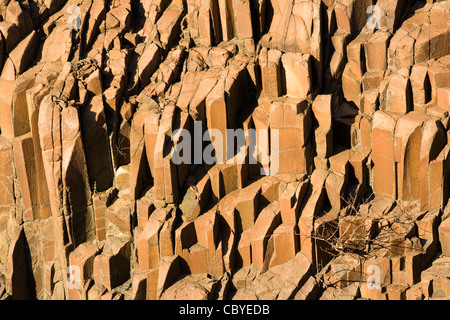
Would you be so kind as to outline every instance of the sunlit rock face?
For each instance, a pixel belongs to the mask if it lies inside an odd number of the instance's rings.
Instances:
[[[5,1],[0,4],[0,299],[148,300],[163,299],[347,299],[406,300],[450,298],[450,1],[362,0],[51,0]]]

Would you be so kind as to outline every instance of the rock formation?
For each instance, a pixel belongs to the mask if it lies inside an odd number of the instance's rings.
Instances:
[[[172,299],[449,299],[450,293],[450,1],[364,0],[5,0],[0,3],[0,299],[100,299],[105,300]]]

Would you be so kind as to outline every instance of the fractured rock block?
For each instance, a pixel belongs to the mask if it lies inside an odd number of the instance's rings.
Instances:
[[[437,211],[432,211],[424,215],[420,220],[416,222],[418,234],[418,237],[425,240],[437,240],[438,238],[438,234],[439,216]]]
[[[90,177],[95,185],[97,191],[103,191],[112,186],[113,175],[113,171],[111,159],[111,155],[106,124],[106,119],[103,106],[103,100],[101,96],[97,95],[92,100],[89,105],[85,108],[81,114],[81,124],[83,136],[85,143],[84,145],[86,150],[88,168]]]
[[[255,223],[252,233],[251,247],[252,249],[252,262],[260,271],[263,267],[267,244],[268,240],[268,236],[272,233],[276,226],[280,224],[280,213],[279,208],[277,203],[268,206],[261,211]]]
[[[271,259],[269,267],[272,267],[277,265],[282,264],[290,260],[295,258],[296,253],[299,251],[299,247],[297,227],[295,223],[282,223],[274,230],[273,235],[273,239],[274,253]]]
[[[75,279],[75,284],[74,288],[69,288],[69,299],[73,300],[77,300],[81,298],[81,292],[77,289],[81,289],[81,288],[87,280],[93,276],[94,265],[94,261],[95,257],[99,251],[97,246],[93,244],[84,243],[79,246],[69,255],[70,267],[73,273],[75,267],[76,269],[78,271],[71,275]],[[76,285],[80,286],[80,288],[77,288]]]
[[[268,27],[269,32],[263,36],[262,41],[263,46],[274,49],[282,50],[286,52],[298,52],[312,55],[319,61],[321,52],[320,44],[321,30],[320,26],[321,22],[320,11],[320,1],[310,1],[306,2],[296,1],[284,1],[271,2],[265,6],[271,5],[273,9],[273,16]]]
[[[447,268],[450,179],[449,111],[450,73],[448,1],[362,0],[222,0],[68,1],[7,1],[0,8],[0,299],[94,299],[98,300],[181,299],[237,299],[442,299],[450,294]],[[68,266],[81,269],[80,286],[74,289],[67,280],[74,280]],[[379,269],[381,278],[380,288],[368,286]],[[357,255],[368,251],[374,256],[362,262]],[[201,142],[190,139],[182,132],[201,137]],[[321,293],[320,278],[328,287]]]
[[[366,71],[376,71],[385,70],[387,66],[387,54],[388,44],[390,37],[390,33],[378,30],[370,37],[364,45],[365,56],[366,64]]]
[[[196,177],[195,180],[199,181],[188,188],[179,207],[182,212],[183,216],[183,220],[188,221],[194,221],[202,212],[210,202],[211,190],[211,183],[208,175],[203,169],[199,169],[196,173]]]
[[[165,289],[161,297],[161,300],[210,300],[212,297],[219,282],[206,274],[195,274],[193,275],[189,275],[185,277],[171,286]]]
[[[106,213],[106,221],[107,235],[119,233],[126,235],[131,235],[131,209],[127,200],[121,199],[117,199],[112,205],[107,208]]]
[[[315,169],[311,177],[311,184],[303,204],[300,210],[301,214],[299,219],[298,226],[300,234],[300,249],[307,257],[312,262],[314,262],[314,248],[315,244],[314,233],[314,218],[319,215],[324,205],[326,195],[324,187],[328,172],[325,170]]]
[[[412,110],[412,94],[410,82],[408,78],[401,76],[403,75],[396,74],[390,79],[389,84],[387,89],[386,104],[386,110],[405,114],[411,110]]]
[[[138,268],[143,271],[144,270],[148,270],[158,266],[160,261],[159,244],[159,234],[162,227],[164,223],[168,218],[171,211],[165,208],[160,209],[156,209],[150,217],[149,221],[146,225],[145,228],[139,236],[139,237],[136,241],[136,253],[138,261]]]
[[[302,174],[310,172],[312,160],[312,155],[308,144],[308,140],[311,129],[311,112],[307,102],[289,98],[287,99],[277,99],[270,107],[270,152],[271,154],[270,167],[271,172],[281,174],[285,173]]]
[[[289,183],[286,188],[280,196],[280,204],[281,218],[284,223],[298,223],[299,210],[308,189],[309,181],[305,180],[306,181],[299,182]]]
[[[375,232],[375,225],[372,219],[367,218],[358,216],[346,216],[339,219],[339,231],[340,239],[344,248],[345,247],[363,250],[369,242],[373,237]]]
[[[149,218],[153,211],[155,210],[154,199],[153,189],[150,189],[145,195],[136,201],[136,209],[137,225],[143,229],[145,229],[145,227],[149,220]]]
[[[242,232],[238,241],[237,248],[237,255],[238,255],[236,263],[237,266],[242,266],[242,268],[246,268],[250,266],[252,262],[251,245],[252,233],[252,229],[249,229],[243,232]]]
[[[197,242],[201,245],[210,250],[216,250],[216,245],[218,241],[219,231],[220,230],[218,217],[216,212],[216,208],[213,208],[199,217],[194,221]]]
[[[397,183],[394,154],[394,138],[393,134],[396,123],[396,119],[391,116],[390,114],[378,111],[374,115],[373,121],[372,140],[372,148],[373,152],[372,159],[374,163],[373,172],[373,189],[376,196],[390,199],[394,199],[396,197]]]
[[[262,88],[265,96],[271,98],[275,98],[281,96],[282,91],[281,70],[281,63],[282,53],[277,50],[270,50],[263,48],[260,53],[259,58],[259,63],[261,70]]]
[[[361,95],[362,87],[361,81],[352,71],[349,64],[347,64],[344,69],[342,76],[342,89],[345,97],[347,101],[352,101],[359,109],[361,106]]]
[[[450,256],[450,246],[449,239],[448,235],[450,231],[450,218],[449,220],[448,218],[443,221],[442,222],[439,226],[438,233],[439,231],[439,239],[441,246],[443,254],[447,256]]]
[[[241,191],[237,199],[236,208],[239,215],[241,227],[243,232],[252,228],[257,217],[260,204],[261,183],[258,181],[252,183]]]
[[[395,139],[396,150],[395,151],[397,164],[397,174],[398,198],[404,200],[402,201],[419,199],[420,195],[419,187],[419,183],[420,149],[420,139],[422,123],[426,119],[422,116],[409,113],[409,114],[399,119],[397,123],[395,134],[396,134]]]

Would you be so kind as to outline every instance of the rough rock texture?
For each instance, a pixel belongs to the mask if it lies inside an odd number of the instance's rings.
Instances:
[[[284,299],[449,299],[450,291],[450,1],[364,0],[23,0],[8,0],[0,2],[0,299]],[[256,129],[257,152],[248,135],[236,149],[226,148],[235,138],[226,135],[228,129]],[[201,141],[174,139],[180,128],[201,136],[216,131],[224,138]],[[374,28],[370,28],[371,15],[367,9],[374,4],[381,12]],[[175,163],[181,145],[190,163]],[[217,161],[211,163],[198,156],[213,152]],[[263,159],[280,159],[276,170]],[[254,162],[248,160],[256,151],[260,157]],[[370,285],[376,273],[380,286]]]

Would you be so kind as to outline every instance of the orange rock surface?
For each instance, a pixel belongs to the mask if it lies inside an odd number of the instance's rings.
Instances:
[[[112,0],[7,0],[0,2],[0,299],[80,300],[203,299],[346,299],[413,300],[450,298],[450,0]],[[240,141],[238,132],[247,133]]]

